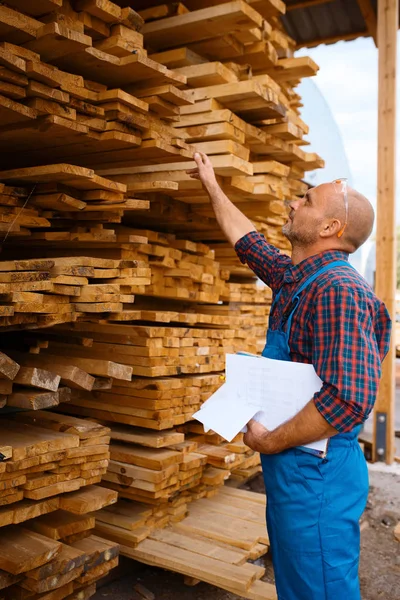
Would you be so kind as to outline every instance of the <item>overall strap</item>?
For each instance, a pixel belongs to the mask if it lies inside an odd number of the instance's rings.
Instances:
[[[289,338],[293,315],[299,303],[301,293],[314,281],[322,274],[336,267],[340,266],[344,266],[353,269],[349,262],[344,260],[336,260],[325,265],[319,269],[311,275],[304,281],[302,283],[296,291],[294,295],[292,300],[290,313],[287,319],[287,323],[286,332],[287,338]]]

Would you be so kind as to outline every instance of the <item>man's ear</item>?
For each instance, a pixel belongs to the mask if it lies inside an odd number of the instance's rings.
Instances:
[[[334,236],[340,231],[341,227],[341,222],[337,219],[332,219],[324,222],[322,228],[320,232],[320,237],[326,238]]]

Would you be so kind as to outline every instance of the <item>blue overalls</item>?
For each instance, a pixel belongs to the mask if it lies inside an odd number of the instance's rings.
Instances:
[[[333,436],[329,441],[326,456],[306,448],[293,448],[274,455],[261,455],[267,498],[267,526],[269,535],[278,596],[279,600],[360,600],[358,572],[360,540],[359,520],[365,507],[368,494],[368,474],[365,460],[357,440],[360,427],[356,427],[350,432]],[[299,303],[301,293],[321,274],[340,265],[352,268],[347,261],[335,261],[323,267],[303,282],[296,292],[285,330],[281,327],[277,330],[267,332],[267,342],[262,355],[268,358],[290,361],[289,337],[293,315]],[[280,290],[273,303],[279,301]]]

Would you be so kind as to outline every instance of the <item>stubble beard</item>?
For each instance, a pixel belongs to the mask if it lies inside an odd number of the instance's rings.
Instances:
[[[319,236],[314,232],[310,231],[305,231],[297,232],[292,229],[292,221],[289,221],[282,226],[282,234],[286,237],[293,247],[295,246],[302,247],[310,246],[316,242]]]

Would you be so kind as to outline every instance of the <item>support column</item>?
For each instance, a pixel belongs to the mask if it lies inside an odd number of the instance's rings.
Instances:
[[[378,179],[377,202],[376,267],[376,293],[385,303],[393,320],[393,325],[395,330],[396,255],[396,199],[395,195],[396,121],[396,60],[399,0],[378,0],[378,32],[379,70],[378,142]],[[383,460],[390,465],[394,458],[394,420],[395,398],[395,342],[393,333],[390,351],[383,365],[383,371],[378,398],[375,408],[373,453],[376,460]]]

